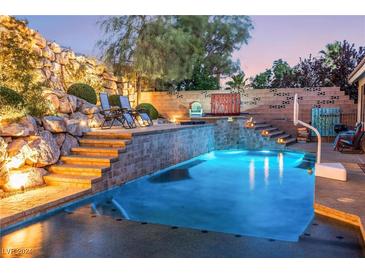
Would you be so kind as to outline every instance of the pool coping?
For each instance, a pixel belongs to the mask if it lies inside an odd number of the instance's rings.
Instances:
[[[329,207],[323,205],[319,203],[314,203],[314,208],[315,214],[316,214],[327,217],[331,219],[333,219],[355,227],[360,230],[359,231],[361,236],[362,244],[363,248],[365,248],[365,226],[362,222],[361,218],[358,215],[339,210]]]

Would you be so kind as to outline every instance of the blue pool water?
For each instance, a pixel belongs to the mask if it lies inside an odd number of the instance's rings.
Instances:
[[[231,150],[227,151],[213,151],[152,175],[124,185],[118,190],[118,194],[114,197],[121,207],[125,217],[131,220],[192,228],[203,230],[221,232],[291,241],[297,241],[313,217],[314,175],[307,171],[313,167],[313,163],[304,160],[304,154],[287,152]]]

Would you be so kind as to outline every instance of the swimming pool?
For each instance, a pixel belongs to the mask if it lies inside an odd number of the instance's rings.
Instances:
[[[312,175],[313,161],[307,160],[304,154],[291,152],[271,151],[222,150],[210,152],[154,174],[126,184],[119,188],[114,196],[114,201],[119,207],[125,218],[137,221],[170,225],[210,231],[220,232],[290,241],[297,241],[314,216],[313,204],[314,194],[314,175]]]

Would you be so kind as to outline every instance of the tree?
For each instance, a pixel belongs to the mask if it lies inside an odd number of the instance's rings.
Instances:
[[[157,79],[177,81],[184,79],[186,75],[191,75],[192,69],[191,60],[195,60],[196,50],[194,44],[191,43],[191,38],[188,33],[174,27],[175,19],[171,16],[117,16],[108,18],[101,22],[101,26],[108,37],[103,41],[99,41],[99,45],[104,49],[104,59],[113,66],[114,71],[118,76],[132,71],[136,74],[137,82],[137,102],[141,87],[141,82],[143,77],[150,79]]]
[[[330,83],[334,86],[338,86],[353,98],[356,99],[357,97],[357,90],[355,84],[350,85],[348,82],[348,78],[349,74],[353,71],[356,66],[365,56],[365,48],[361,46],[357,51],[354,44],[350,44],[348,41],[344,40],[343,42],[336,41],[336,42],[326,45],[325,49],[320,52],[321,56],[323,60],[324,67],[328,70]]]
[[[226,84],[229,88],[230,89],[234,91],[240,91],[244,90],[247,86],[248,79],[246,78],[245,77],[245,73],[243,72],[239,72],[238,74],[230,76],[232,80],[227,82]]]
[[[273,88],[278,88],[291,87],[293,84],[293,70],[286,61],[281,60],[283,59],[279,59],[275,61],[274,60],[273,65],[271,70],[273,74],[273,77],[270,85],[272,89]]]
[[[219,89],[219,82],[217,82],[217,78],[213,75],[208,70],[200,61],[197,61],[194,67],[192,75],[189,79],[185,79],[177,84],[176,89],[179,90],[214,90]]]
[[[272,70],[268,69],[264,72],[260,73],[251,79],[251,86],[255,89],[260,89],[269,88],[270,86],[272,74]]]
[[[113,67],[116,74],[122,75],[131,71],[135,72],[139,78],[145,77],[151,80],[157,80],[173,85],[183,86],[185,82],[192,86],[199,79],[207,79],[210,86],[212,82],[210,76],[215,76],[218,84],[221,75],[227,74],[237,70],[238,66],[232,59],[232,52],[240,48],[242,44],[247,42],[250,37],[249,31],[253,28],[248,16],[120,16],[105,19],[101,23],[107,38],[99,42],[99,46],[104,50],[104,57]],[[191,78],[195,72],[195,80]],[[192,87],[198,90],[198,85]],[[199,72],[203,75],[198,76]]]
[[[354,45],[346,41],[340,42],[336,42],[326,45],[325,49],[321,51],[318,57],[309,56],[308,58],[300,59],[298,64],[291,68],[287,63],[280,59],[274,62],[272,68],[255,76],[252,81],[252,87],[257,88],[299,87],[337,86],[350,95],[353,99],[357,99],[357,90],[355,84],[350,85],[348,82],[348,76],[365,55],[365,48],[361,46],[357,50]]]

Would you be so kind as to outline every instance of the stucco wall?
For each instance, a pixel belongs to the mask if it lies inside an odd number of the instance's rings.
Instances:
[[[357,109],[357,105],[342,91],[337,87],[320,87],[316,88],[296,88],[274,89],[251,89],[241,92],[241,104],[240,108],[241,112],[248,112],[255,115],[257,119],[267,121],[274,125],[283,129],[288,129],[289,133],[294,133],[295,129],[292,125],[293,107],[293,102],[294,96],[297,92],[299,98],[300,110],[299,118],[307,122],[311,120],[311,109],[317,107],[340,107],[343,113],[352,113],[355,117]],[[231,91],[223,90],[215,90],[213,91],[192,91],[170,92],[142,92],[141,97],[141,102],[148,102],[154,105],[162,115],[171,119],[175,118],[180,119],[188,118],[189,104],[194,101],[199,101],[202,105],[205,113],[211,112],[211,94],[216,93],[228,93]]]

